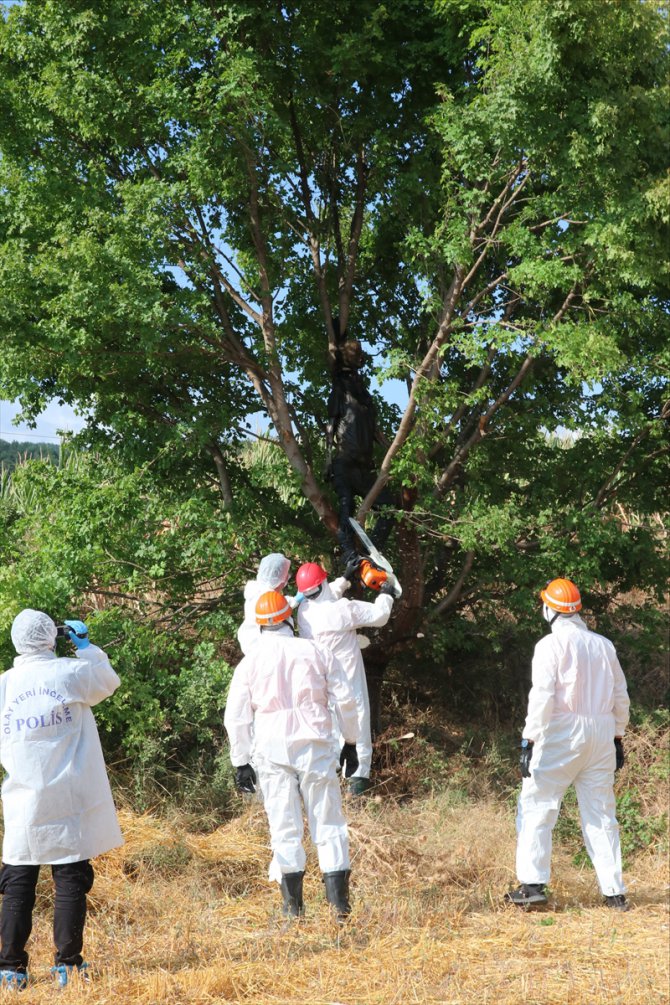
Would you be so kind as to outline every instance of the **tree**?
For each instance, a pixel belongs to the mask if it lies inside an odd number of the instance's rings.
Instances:
[[[256,488],[264,477],[256,456],[246,459],[251,487],[238,493],[237,504],[246,532],[241,536],[233,521],[222,520],[214,486],[183,487],[154,477],[152,463],[122,466],[89,450],[80,452],[66,448],[58,465],[34,458],[18,462],[10,477],[0,478],[0,668],[7,669],[16,655],[9,634],[13,619],[25,606],[48,612],[58,624],[68,617],[85,617],[92,639],[107,651],[125,686],[99,712],[107,754],[131,764],[140,796],[143,783],[174,784],[177,769],[224,794],[230,775],[229,754],[224,750],[221,723],[225,694],[237,653],[235,637],[242,586],[256,566],[256,554],[282,533],[272,524],[286,518],[286,505],[259,513]],[[293,527],[290,542],[279,538],[279,546],[301,545]],[[67,645],[59,642],[59,656],[68,651]]]
[[[10,471],[23,459],[29,458],[47,458],[57,463],[59,452],[59,447],[45,442],[11,441],[0,440],[0,469],[4,468]]]
[[[2,29],[0,230],[3,243],[1,392],[20,399],[28,419],[53,395],[86,411],[89,443],[108,442],[126,454],[166,458],[170,477],[198,480],[207,457],[229,509],[245,471],[238,459],[250,416],[259,410],[269,416],[280,448],[322,528],[334,531],[336,519],[321,469],[329,357],[334,345],[333,316],[374,350],[377,374],[405,378],[410,396],[404,415],[380,401],[389,443],[361,516],[388,480],[411,489],[413,510],[399,521],[396,548],[406,595],[393,627],[396,642],[415,635],[420,621],[440,652],[446,616],[495,616],[502,597],[513,620],[520,617],[538,583],[561,571],[595,592],[658,584],[657,550],[648,516],[662,509],[660,469],[666,454],[668,273],[663,261],[670,201],[664,173],[667,144],[667,22],[661,4],[594,0],[484,4],[478,0],[344,0],[326,9],[320,1],[179,3],[30,0],[10,10]],[[618,506],[641,517],[634,529],[622,522]]]

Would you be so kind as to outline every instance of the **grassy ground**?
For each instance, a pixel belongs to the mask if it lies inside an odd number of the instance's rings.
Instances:
[[[314,852],[310,847],[305,888],[307,915],[299,924],[281,917],[279,887],[266,881],[269,853],[267,827],[261,803],[234,798],[234,817],[224,822],[211,809],[204,781],[198,813],[192,796],[157,802],[153,813],[137,813],[126,800],[133,786],[116,787],[126,845],[97,860],[85,940],[85,953],[94,977],[88,985],[74,982],[56,996],[61,1003],[168,1005],[244,1002],[256,1005],[518,1005],[655,1005],[669,1000],[668,723],[660,712],[640,719],[626,738],[626,765],[616,778],[630,912],[623,914],[604,909],[592,868],[584,855],[574,797],[567,797],[556,829],[550,904],[546,910],[528,913],[503,905],[502,894],[514,884],[514,804],[519,787],[514,736],[448,725],[443,712],[401,709],[395,724],[376,742],[374,793],[367,799],[347,802],[352,849],[352,918],[344,928],[336,926],[325,903]],[[53,1002],[51,923],[54,902],[48,868],[40,878],[30,950],[31,984],[19,999],[27,1005]]]
[[[246,804],[237,818],[206,834],[185,829],[185,816],[168,818],[121,812],[126,846],[98,860],[84,950],[95,971],[90,985],[73,984],[58,995],[58,1002],[173,1004],[249,1001],[258,1005],[387,1005],[413,1003],[577,1005],[650,1005],[668,1001],[668,870],[662,840],[630,856],[626,875],[633,909],[626,915],[604,909],[590,865],[575,863],[570,834],[556,843],[550,908],[533,913],[503,906],[501,896],[514,882],[514,829],[512,800],[481,793],[475,801],[464,790],[460,785],[404,801],[388,794],[348,804],[353,856],[353,917],[343,930],[332,921],[324,901],[314,854],[310,851],[306,889],[307,917],[299,923],[287,923],[280,914],[278,888],[265,879],[269,859],[265,818],[259,803]],[[53,1002],[54,989],[47,972],[51,963],[51,890],[47,874],[41,880],[30,951],[33,982],[20,998],[25,1004]]]

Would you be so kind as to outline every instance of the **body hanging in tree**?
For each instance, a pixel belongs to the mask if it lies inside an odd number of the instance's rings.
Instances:
[[[365,497],[375,481],[374,442],[385,443],[377,425],[375,404],[364,375],[360,372],[367,360],[360,341],[346,338],[346,332],[340,333],[338,318],[333,321],[337,343],[332,369],[332,381],[328,404],[327,444],[328,448],[328,474],[332,481],[338,500],[339,519],[338,536],[344,565],[348,565],[357,553],[357,542],[348,519],[355,514],[355,497]],[[371,538],[381,552],[393,526],[393,517],[385,516],[378,517]],[[395,505],[395,500],[389,488],[384,488],[374,504],[375,509]]]

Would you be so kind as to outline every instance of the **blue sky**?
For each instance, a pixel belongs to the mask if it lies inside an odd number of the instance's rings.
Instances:
[[[40,416],[37,422],[37,426],[34,430],[24,424],[15,427],[11,422],[20,410],[18,403],[0,400],[0,439],[9,441],[18,440],[43,441],[57,443],[59,439],[58,430],[75,432],[82,428],[83,424],[82,419],[76,416],[71,408],[66,405],[60,406],[56,401],[52,402]]]
[[[54,400],[38,418],[36,428],[32,429],[25,424],[13,425],[13,420],[20,411],[19,403],[0,400],[0,439],[8,441],[19,440],[39,441],[59,443],[59,432],[78,432],[84,425],[83,419],[75,414],[69,405],[60,405]],[[382,397],[399,406],[403,412],[408,400],[407,387],[403,381],[393,379],[385,382],[380,389],[374,380],[372,385],[380,390]]]

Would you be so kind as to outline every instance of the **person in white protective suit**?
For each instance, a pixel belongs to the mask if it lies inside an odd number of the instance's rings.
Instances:
[[[259,565],[256,579],[247,581],[244,590],[244,617],[237,634],[239,644],[243,654],[248,655],[251,649],[260,640],[260,629],[256,622],[255,609],[256,602],[263,593],[274,590],[282,593],[288,582],[290,571],[290,560],[280,553],[272,553],[263,557]]]
[[[628,910],[622,873],[619,829],[615,814],[614,773],[624,764],[623,737],[630,710],[626,682],[614,647],[608,639],[589,630],[578,613],[582,606],[579,591],[569,579],[555,579],[541,593],[544,617],[552,631],[536,645],[532,665],[532,685],[521,746],[522,789],[518,803],[516,869],[520,887],[506,895],[506,900],[523,907],[547,903],[546,885],[549,881],[553,831],[564,795],[571,783],[575,786],[585,844],[608,908]]]
[[[0,676],[0,712],[1,716],[0,759],[6,774],[2,787],[4,826],[0,888],[3,897],[0,918],[0,985],[20,988],[27,983],[28,955],[24,949],[32,928],[32,914],[40,865],[50,864],[55,887],[53,931],[56,952],[53,973],[62,987],[74,971],[84,970],[82,951],[87,895],[95,877],[89,860],[123,843],[107,775],[92,707],[114,692],[121,683],[104,652],[89,641],[85,623],[69,620],[60,630],[46,613],[25,609],[14,620],[10,633],[17,655],[11,668]],[[57,633],[72,640],[77,658],[55,657]]]
[[[312,639],[332,652],[343,665],[356,699],[359,730],[358,754],[359,766],[349,782],[350,793],[360,795],[369,789],[372,753],[370,706],[366,675],[357,631],[363,628],[382,627],[388,622],[393,606],[393,587],[385,582],[373,603],[342,597],[353,581],[361,559],[356,557],[345,570],[345,575],[328,584],[326,571],[316,563],[304,563],[296,574],[296,585],[304,598],[298,609],[298,629],[300,637]]]
[[[349,892],[350,861],[347,825],[343,813],[332,740],[331,707],[337,717],[345,742],[339,757],[347,775],[355,770],[358,729],[355,700],[341,664],[327,651],[319,649],[313,642],[295,637],[290,607],[286,598],[275,590],[260,596],[255,609],[262,639],[235,669],[227,699],[224,722],[229,737],[231,762],[236,769],[236,785],[241,792],[254,792],[257,776],[269,824],[273,855],[268,878],[281,884],[284,914],[297,917],[304,913],[302,890],[306,858],[303,843],[302,803],[306,811],[311,836],[317,850],[327,898],[340,921],[350,913]],[[252,733],[257,775],[251,765]]]

